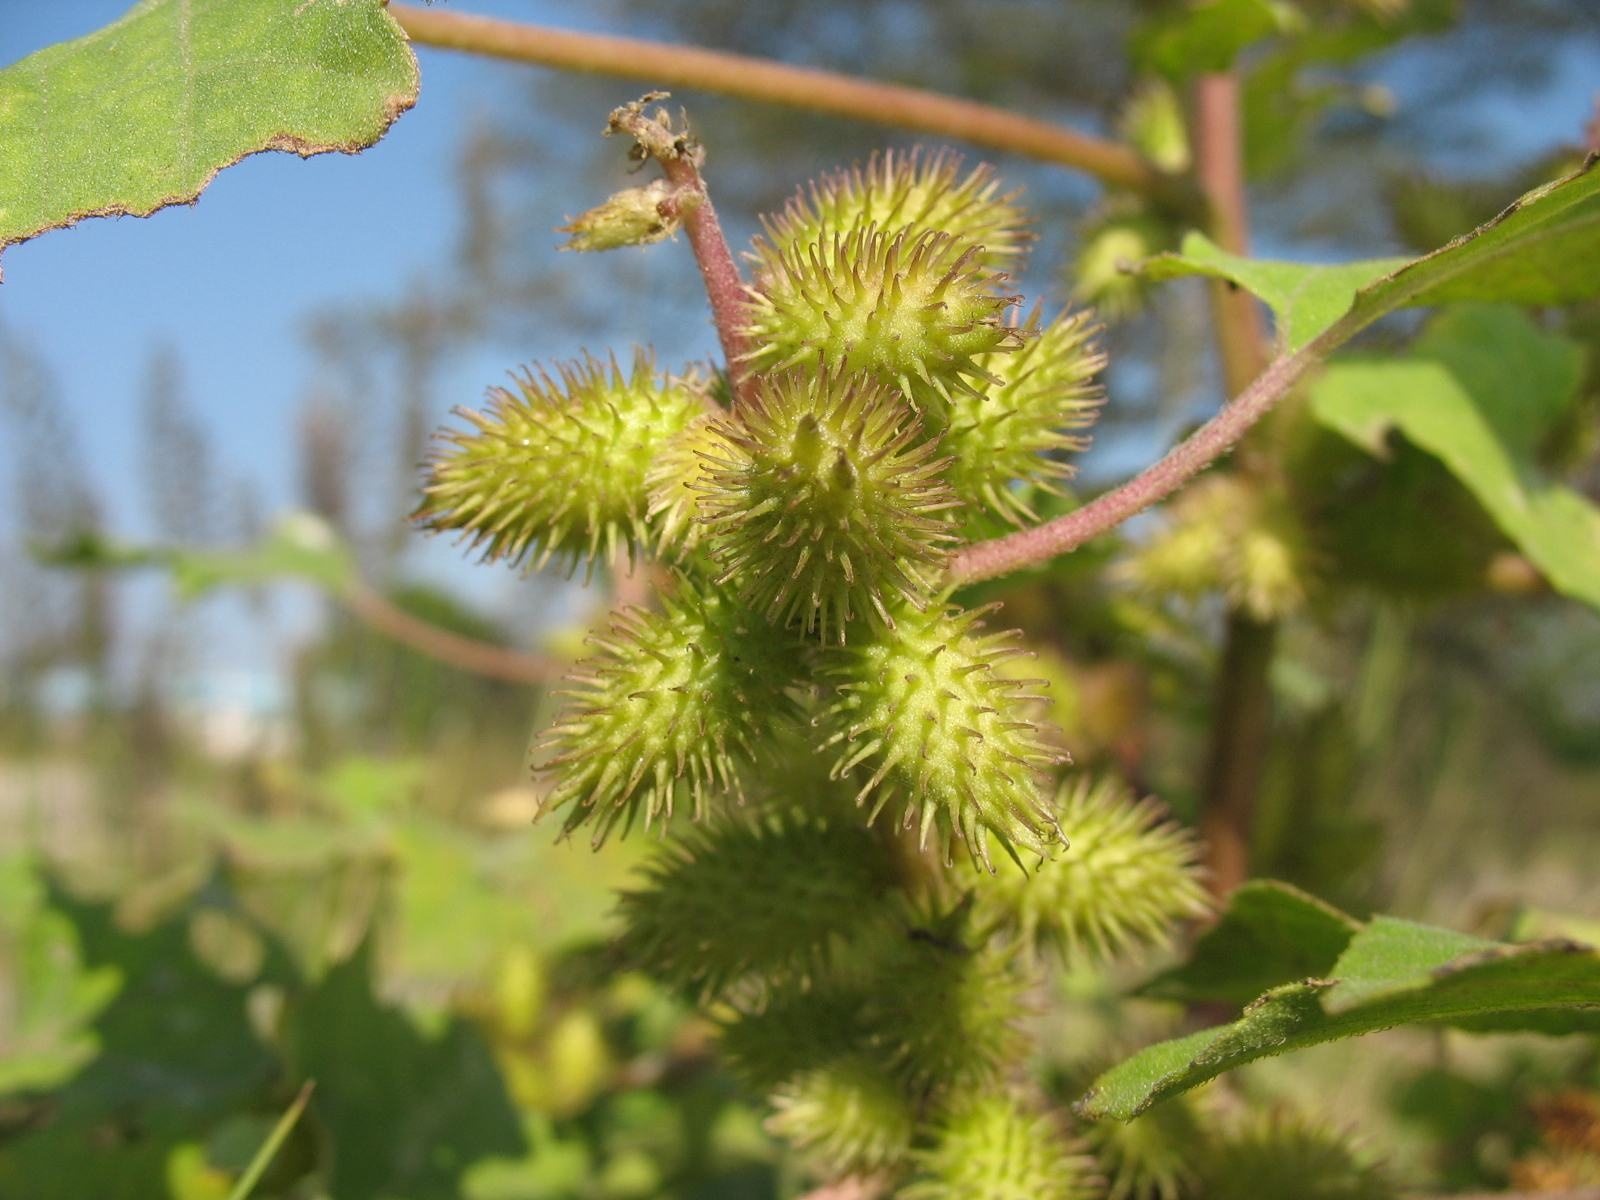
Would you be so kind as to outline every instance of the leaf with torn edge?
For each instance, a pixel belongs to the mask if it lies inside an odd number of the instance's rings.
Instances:
[[[1328,977],[1274,987],[1252,1003],[1237,1021],[1146,1048],[1102,1075],[1076,1106],[1086,1118],[1130,1120],[1151,1106],[1251,1061],[1337,1039],[1352,1037],[1411,1023],[1443,1023],[1470,1029],[1562,1033],[1600,1031],[1600,950],[1560,939],[1512,946],[1391,918],[1377,917],[1355,934]]]
[[[1575,172],[1526,193],[1489,222],[1433,252],[1413,260],[1383,259],[1328,265],[1245,258],[1222,250],[1198,232],[1186,235],[1179,251],[1150,258],[1139,271],[1155,281],[1197,275],[1226,280],[1255,294],[1275,311],[1282,350],[1294,351],[1339,325],[1338,344],[1387,313],[1403,308],[1472,301],[1543,305],[1564,304],[1600,294],[1600,155],[1592,155]]]
[[[418,96],[418,70],[405,36],[379,0],[143,0],[116,22],[79,40],[48,47],[0,71],[0,249],[91,216],[148,215],[165,206],[193,202],[219,170],[261,150],[287,150],[303,156],[332,151],[354,153],[375,143]]]

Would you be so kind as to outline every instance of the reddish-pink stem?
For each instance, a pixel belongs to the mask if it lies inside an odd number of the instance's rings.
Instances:
[[[748,345],[744,333],[745,283],[733,257],[705,184],[691,154],[661,159],[664,172],[676,189],[673,204],[681,220],[703,279],[714,322],[729,373],[731,389],[736,402],[745,399],[750,384],[744,360]]]
[[[954,555],[946,573],[951,583],[969,583],[991,578],[1062,555],[1109,531],[1168,496],[1225,453],[1292,388],[1312,364],[1350,335],[1350,321],[1339,323],[1296,352],[1275,360],[1253,383],[1185,441],[1133,479],[1072,512],[1035,527],[965,547]]]

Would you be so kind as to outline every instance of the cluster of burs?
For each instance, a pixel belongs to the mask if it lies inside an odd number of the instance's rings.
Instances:
[[[565,710],[535,752],[548,810],[598,843],[613,831],[664,824],[664,844],[623,904],[626,946],[638,964],[709,1006],[729,1064],[774,1099],[773,1127],[816,1158],[823,1173],[877,1175],[907,1197],[1066,1197],[1091,1194],[1096,1167],[1024,1085],[1027,1042],[1018,1031],[1039,966],[1052,956],[1098,959],[1151,940],[1202,906],[1190,839],[1113,781],[1053,780],[1064,753],[1045,725],[1023,646],[953,603],[943,576],[954,546],[1032,514],[1031,503],[1054,490],[1097,407],[1095,330],[1084,312],[1020,318],[1005,275],[1029,244],[1025,215],[985,167],[967,172],[951,156],[883,156],[799,193],[755,241],[737,388],[707,372],[663,373],[641,352],[628,369],[591,359],[526,373],[442,439],[420,515],[432,527],[460,531],[490,560],[587,564],[635,554],[653,559],[666,586],[647,611],[617,612],[569,681]]]

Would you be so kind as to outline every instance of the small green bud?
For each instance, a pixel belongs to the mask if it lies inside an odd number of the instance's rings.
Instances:
[[[1108,320],[1120,322],[1135,315],[1144,307],[1147,285],[1134,269],[1145,260],[1172,247],[1175,236],[1165,223],[1141,208],[1127,204],[1115,204],[1090,219],[1080,234],[1080,244],[1071,279],[1073,297],[1096,309]]]
[[[1128,97],[1118,123],[1124,138],[1152,163],[1166,172],[1179,173],[1187,170],[1191,162],[1191,149],[1183,108],[1174,88],[1166,80],[1151,78],[1142,82]]]
[[[682,214],[678,211],[673,188],[665,180],[657,180],[641,188],[630,188],[617,192],[600,205],[587,211],[557,230],[570,236],[563,249],[586,252],[603,251],[658,242],[674,235],[680,226]]]
[[[972,871],[980,910],[1003,919],[1030,946],[1049,948],[1069,961],[1103,963],[1134,947],[1164,943],[1177,922],[1205,914],[1208,906],[1197,863],[1198,845],[1188,830],[1170,821],[1154,799],[1135,800],[1122,784],[1109,776],[1096,780],[1081,777],[1061,787],[1053,806],[1054,818],[1073,840],[1066,850],[1025,870],[1012,863],[1001,863],[993,878]]]
[[[1000,1093],[981,1093],[958,1099],[940,1123],[933,1146],[918,1155],[919,1177],[897,1195],[903,1200],[1089,1200],[1101,1192],[1093,1161],[1067,1142],[1048,1117],[1027,1111],[1015,1098]]]
[[[1040,681],[1008,679],[995,670],[1004,660],[1028,653],[1014,644],[1015,633],[983,634],[978,613],[937,603],[923,613],[906,608],[895,613],[895,626],[875,641],[829,650],[820,673],[838,689],[817,720],[827,737],[823,745],[840,747],[834,775],[862,779],[857,803],[873,802],[869,822],[888,806],[906,829],[916,825],[922,844],[936,831],[947,862],[958,838],[977,862],[992,870],[989,841],[992,836],[1009,853],[1049,854],[1065,840],[1039,790],[1038,775],[1066,757],[1048,745],[1029,713],[1043,699],[1030,689]]]
[[[982,163],[962,177],[960,156],[945,149],[926,156],[918,148],[908,154],[889,151],[871,156],[866,165],[825,175],[795,195],[778,215],[763,220],[767,236],[756,245],[757,259],[765,263],[814,245],[825,245],[833,235],[871,224],[892,232],[942,232],[965,244],[979,247],[984,264],[997,267],[1021,255],[1032,237],[1026,232],[1027,216],[1015,202],[1018,192],[1004,192],[991,166]]]

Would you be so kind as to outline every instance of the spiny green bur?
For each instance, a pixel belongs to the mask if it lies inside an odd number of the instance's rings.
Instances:
[[[858,824],[845,824],[799,810],[764,813],[753,819],[728,818],[674,836],[644,869],[645,887],[622,895],[621,913],[626,923],[624,951],[654,974],[697,998],[711,998],[752,975],[759,980],[803,983],[828,961],[832,945],[845,931],[865,928],[889,883],[883,845]]]
[[[642,353],[629,372],[591,358],[525,376],[450,434],[431,466],[419,515],[431,528],[457,531],[487,558],[539,565],[645,552],[672,565],[672,580],[648,610],[619,611],[567,682],[565,709],[535,752],[544,812],[599,842],[636,825],[659,825],[665,842],[621,901],[622,954],[674,988],[714,1007],[720,1052],[741,1079],[774,1098],[773,1130],[801,1147],[825,1175],[871,1174],[915,1200],[1076,1200],[1094,1172],[1024,1095],[1000,1089],[1023,1078],[1025,996],[1035,984],[1040,946],[1095,960],[1152,941],[1201,907],[1191,839],[1111,783],[1052,794],[1051,770],[1066,760],[1036,721],[1038,684],[997,669],[1023,651],[1013,633],[991,633],[941,591],[952,542],[978,518],[1031,519],[1025,495],[1061,481],[1099,404],[1097,331],[1086,312],[1015,321],[998,267],[1017,261],[1027,242],[1024,215],[986,167],[964,173],[955,157],[912,153],[826,177],[766,224],[745,309],[743,377],[716,389],[698,375],[664,379]],[[623,196],[635,208],[666,188]]]
[[[869,1055],[850,1055],[799,1074],[775,1091],[772,1100],[775,1113],[767,1128],[815,1155],[832,1170],[866,1173],[892,1168],[904,1160],[910,1150],[917,1123],[916,1108],[897,1079]]]
[[[907,153],[886,152],[873,155],[865,165],[824,175],[794,196],[781,213],[763,220],[766,238],[757,245],[755,257],[758,266],[813,244],[825,243],[833,235],[871,224],[890,231],[941,232],[979,249],[982,262],[996,268],[1022,256],[1030,240],[1025,213],[1016,202],[1018,192],[1005,192],[991,166],[982,163],[962,177],[960,156],[943,149],[927,156],[919,148]]]
[[[925,602],[952,539],[949,511],[958,504],[940,476],[946,464],[912,412],[894,394],[875,384],[834,374],[820,379],[790,373],[761,379],[753,398],[716,428],[723,446],[705,454],[703,518],[714,555],[725,570],[719,583],[736,583],[742,598],[772,621],[795,624],[826,639],[843,640],[847,624],[862,616],[888,621],[888,604]]]
[[[622,612],[615,616],[610,632],[590,639],[600,652],[570,677],[572,703],[566,715],[546,733],[544,771],[552,780],[540,812],[566,809],[564,828],[567,834],[592,819],[598,846],[620,820],[625,831],[641,816],[645,825],[671,816],[680,793],[687,792],[696,818],[704,814],[709,795],[740,790],[739,770],[753,764],[769,742],[775,724],[794,708],[785,691],[794,671],[785,643],[719,593],[683,585],[675,595],[663,597],[661,613]]]
[[[1064,759],[1043,737],[1031,713],[1044,699],[1029,689],[1040,681],[1004,678],[995,669],[1002,661],[1028,652],[1015,645],[1013,633],[983,634],[978,613],[937,604],[925,611],[901,610],[892,629],[874,641],[842,647],[828,653],[821,672],[837,692],[817,721],[838,756],[835,775],[861,778],[859,801],[870,804],[869,821],[887,808],[904,827],[915,827],[920,845],[936,834],[948,862],[958,838],[974,859],[992,871],[991,837],[1008,853],[1047,856],[1065,839],[1039,792],[1039,774]]]
[[[918,1154],[919,1178],[897,1194],[900,1200],[1089,1200],[1101,1192],[1093,1161],[1067,1143],[1048,1117],[1028,1111],[1017,1099],[1002,1093],[979,1093],[956,1104],[940,1123],[932,1146]]]
[[[458,530],[485,559],[544,566],[552,557],[575,563],[631,548],[644,532],[647,470],[664,445],[705,408],[691,383],[660,378],[647,354],[639,352],[627,377],[613,358],[607,363],[590,357],[557,366],[554,378],[547,370],[527,371],[516,379],[516,391],[493,389],[488,412],[456,411],[472,428],[442,432],[443,450],[433,459],[417,518],[433,530]]]
[[[1071,847],[1025,870],[1011,862],[1002,863],[992,877],[972,872],[979,908],[1004,919],[1029,945],[1052,950],[1071,963],[1104,963],[1137,947],[1163,945],[1179,922],[1204,915],[1208,907],[1198,868],[1199,847],[1191,833],[1168,819],[1164,810],[1152,799],[1137,800],[1120,782],[1108,776],[1099,780],[1080,778],[1063,785],[1051,809],[1060,826],[1071,831]]]
[[[985,394],[962,393],[951,397],[949,424],[940,447],[951,459],[949,482],[961,500],[1016,523],[1038,520],[1015,486],[1021,483],[1057,493],[1057,481],[1070,475],[1071,467],[1060,455],[1082,452],[1089,440],[1080,433],[1094,422],[1102,398],[1094,379],[1106,362],[1095,343],[1098,331],[1087,311],[1065,312],[1041,329],[1037,311],[1021,329],[1028,337],[1020,351],[987,355],[979,365],[1000,381]]]
[[[1024,337],[1002,317],[1018,298],[997,293],[1005,278],[983,267],[977,248],[941,232],[891,231],[869,224],[820,242],[796,247],[772,259],[759,287],[749,291],[748,367],[765,372],[799,367],[867,374],[941,417],[939,406],[959,392],[977,392],[995,379],[978,361],[987,354],[1020,348]]]

